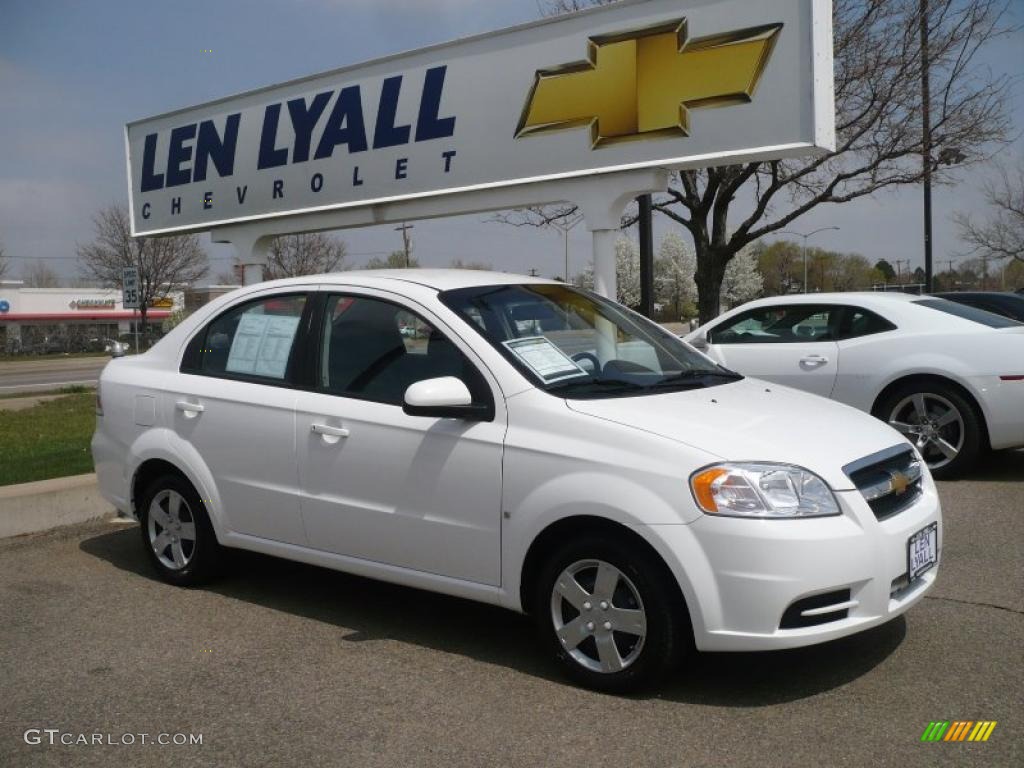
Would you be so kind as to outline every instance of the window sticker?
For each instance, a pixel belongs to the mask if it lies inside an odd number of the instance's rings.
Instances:
[[[525,338],[501,342],[524,363],[547,383],[583,376],[590,376],[580,366],[546,338],[541,336]]]
[[[300,319],[300,317],[257,314],[245,314],[240,318],[227,361],[226,370],[235,373],[249,374],[276,379],[284,379],[288,358]]]

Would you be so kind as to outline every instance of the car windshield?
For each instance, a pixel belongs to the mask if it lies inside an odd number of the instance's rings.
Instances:
[[[626,396],[714,386],[743,378],[739,375],[713,363],[658,325],[596,295],[555,283],[476,287],[442,292],[439,298],[543,389],[560,397],[579,398]]]
[[[929,298],[916,301],[915,303],[921,306],[940,311],[993,328],[1000,328],[1013,327],[1022,325],[1015,320],[971,306],[939,298]]]

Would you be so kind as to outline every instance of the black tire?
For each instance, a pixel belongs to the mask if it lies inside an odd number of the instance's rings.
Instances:
[[[589,534],[568,542],[556,550],[543,565],[534,588],[530,609],[543,642],[569,677],[584,687],[608,693],[630,693],[644,689],[676,667],[692,644],[692,634],[685,606],[676,586],[670,582],[663,564],[652,561],[652,556],[639,547],[606,534]],[[559,579],[569,567],[596,560],[614,566],[630,583],[620,582],[612,608],[632,608],[628,597],[634,588],[638,594],[646,620],[646,633],[635,658],[619,671],[597,671],[584,665],[560,641],[556,629],[554,590]],[[625,651],[627,659],[635,647],[636,639],[630,633],[608,632],[614,639],[620,662]],[[591,661],[600,663],[596,632],[590,631],[591,636],[578,643],[576,654],[595,657]],[[583,610],[576,611],[566,600],[560,598],[561,621],[582,617]],[[590,600],[595,617],[601,618],[600,601]],[[576,584],[582,586],[589,576],[584,567]],[[595,583],[583,592],[597,592]]]
[[[218,542],[199,495],[188,481],[180,475],[166,474],[153,481],[141,495],[137,509],[140,522],[142,543],[149,560],[162,579],[177,586],[190,587],[207,583],[218,575],[223,558],[222,548]],[[186,526],[189,521],[194,527],[195,538],[189,547],[183,533],[180,538],[180,550],[187,559],[183,566],[177,566],[172,562],[174,554],[170,544],[161,548],[161,554],[157,553],[151,538],[155,530],[159,537],[165,528],[154,519],[154,526],[150,525],[150,511],[154,501],[159,496],[165,496],[158,503],[166,514],[171,493],[180,495],[179,518]],[[168,526],[167,534],[181,533]]]
[[[954,385],[940,380],[911,382],[898,388],[884,398],[875,409],[875,415],[887,423],[891,422],[901,404],[916,395],[923,395],[930,403],[932,398],[939,398],[954,407],[962,424],[962,438],[957,455],[951,460],[947,459],[926,444],[923,453],[935,479],[948,479],[962,475],[973,467],[985,448],[984,427],[977,406]],[[961,429],[954,423],[952,432],[946,431],[944,436],[948,438],[947,442],[957,442]],[[904,434],[908,440],[918,445],[921,451],[921,444],[917,436]],[[950,426],[942,429],[949,430]]]

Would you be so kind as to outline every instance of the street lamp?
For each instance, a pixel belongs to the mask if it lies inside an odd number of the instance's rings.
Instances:
[[[564,280],[566,284],[570,283],[569,270],[569,247],[568,242],[569,232],[577,226],[584,218],[582,214],[578,214],[562,220],[561,222],[552,220],[551,225],[562,232],[564,240],[564,249],[565,263]]]
[[[835,226],[830,226],[818,229],[806,234],[793,231],[782,231],[777,234],[787,234],[797,236],[803,238],[803,247],[802,251],[804,272],[803,289],[803,293],[808,293],[808,249],[807,242],[810,237],[825,231],[839,231],[841,227]]]

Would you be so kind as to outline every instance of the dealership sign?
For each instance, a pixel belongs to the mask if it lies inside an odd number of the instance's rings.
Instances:
[[[784,157],[831,149],[834,139],[830,0],[633,0],[395,56],[294,81],[127,124],[126,135],[133,233],[142,234],[208,229],[232,223],[650,167],[691,167]]]

